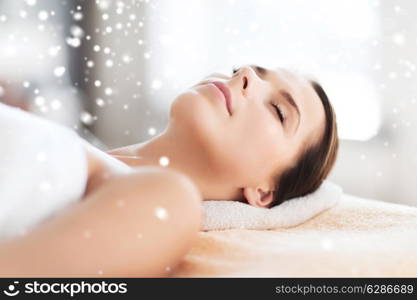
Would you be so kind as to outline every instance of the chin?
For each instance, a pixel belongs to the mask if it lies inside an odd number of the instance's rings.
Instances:
[[[204,142],[210,140],[218,134],[221,129],[220,118],[216,114],[215,108],[207,97],[194,90],[190,90],[177,96],[172,103],[169,115],[171,129],[177,131],[179,130],[186,135],[190,142],[197,141]]]

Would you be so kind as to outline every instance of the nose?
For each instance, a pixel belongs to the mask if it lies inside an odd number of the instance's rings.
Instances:
[[[233,73],[233,78],[238,78],[238,81],[243,93],[247,94],[249,90],[252,89],[254,84],[255,84],[256,80],[258,80],[257,75],[254,71],[253,68],[248,65],[245,65],[235,69],[237,71],[234,75]]]

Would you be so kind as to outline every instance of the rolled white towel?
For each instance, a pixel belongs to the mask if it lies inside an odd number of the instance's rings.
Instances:
[[[282,227],[289,227],[301,224],[321,212],[337,204],[342,195],[342,188],[336,184],[324,179],[321,186],[314,192],[305,196],[292,199],[272,208],[259,208],[244,203],[233,201],[216,201],[212,200],[203,202],[203,219],[202,230],[206,231],[215,230],[219,230],[236,228],[255,229],[259,230],[264,229],[272,229]]]

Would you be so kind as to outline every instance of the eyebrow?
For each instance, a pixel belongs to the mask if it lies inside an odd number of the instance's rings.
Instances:
[[[301,117],[300,111],[299,108],[294,100],[293,96],[288,92],[282,89],[278,92],[282,95],[289,105],[291,105],[296,111],[298,115],[298,120],[296,130],[295,128],[294,132],[297,131],[298,128],[300,123]],[[253,67],[256,73],[257,73],[259,77],[263,78],[270,72],[269,70],[264,68],[257,65],[251,65],[252,69]]]

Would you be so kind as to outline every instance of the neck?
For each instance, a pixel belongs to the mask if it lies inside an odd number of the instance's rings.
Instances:
[[[203,199],[211,199],[226,200],[224,196],[220,196],[219,192],[222,188],[216,185],[212,179],[217,178],[210,169],[208,165],[201,163],[204,159],[203,154],[197,149],[193,149],[193,145],[184,140],[177,134],[175,135],[168,130],[148,141],[119,148],[107,152],[107,153],[133,167],[148,166],[161,166],[184,174],[191,178],[201,192]]]

